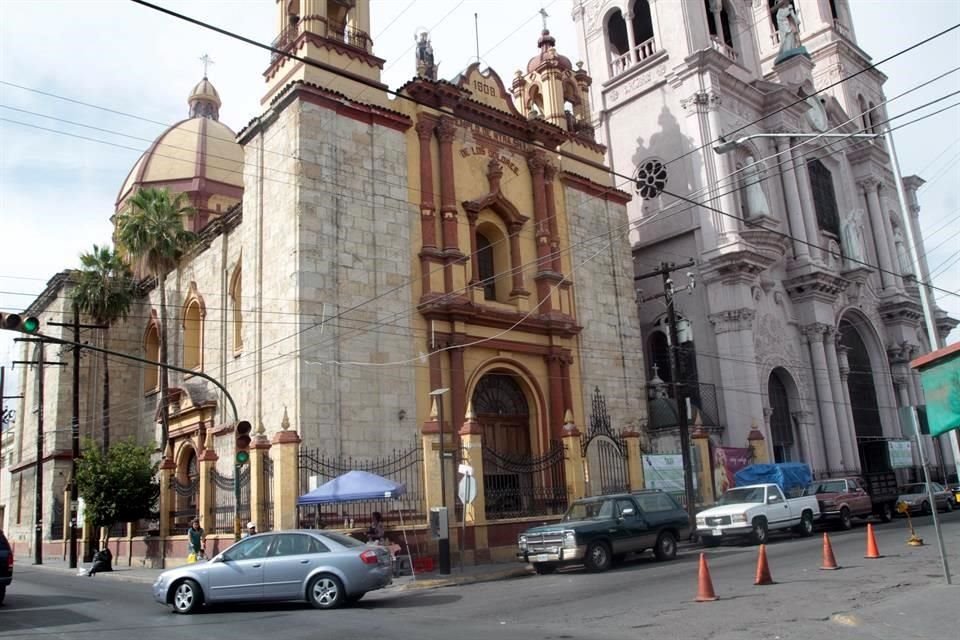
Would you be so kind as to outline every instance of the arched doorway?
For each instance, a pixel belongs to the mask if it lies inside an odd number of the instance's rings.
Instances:
[[[847,356],[850,371],[847,380],[858,449],[862,468],[865,472],[886,471],[889,465],[886,453],[886,444],[882,439],[883,433],[875,380],[869,352],[863,337],[856,325],[846,317],[839,322],[840,344],[849,349]]]
[[[530,415],[526,396],[512,374],[497,372],[484,375],[477,384],[472,397],[473,408],[478,421],[482,427],[485,446],[503,455],[519,456],[531,454]]]
[[[800,439],[794,426],[793,413],[799,409],[796,405],[799,399],[796,397],[794,381],[788,372],[781,367],[777,367],[771,372],[768,382],[768,400],[771,411],[770,424],[770,432],[774,461],[778,463],[785,462],[800,461],[803,455],[800,444]]]

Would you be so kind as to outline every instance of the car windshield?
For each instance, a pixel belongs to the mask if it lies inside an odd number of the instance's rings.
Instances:
[[[763,487],[753,487],[751,488],[737,488],[728,490],[717,503],[718,505],[745,503],[764,503],[764,491]]]
[[[845,491],[846,487],[844,481],[840,480],[841,481],[827,481],[810,484],[806,489],[805,494],[808,495],[813,495],[827,493],[840,493]]]
[[[575,503],[569,507],[563,518],[564,522],[590,520],[601,520],[613,518],[613,502],[610,500],[596,501]]]
[[[348,548],[365,546],[365,543],[346,535],[332,532],[325,532],[321,535],[343,546]]]
[[[902,494],[921,494],[926,493],[926,489],[924,484],[913,484],[909,485],[905,485],[902,489]]]

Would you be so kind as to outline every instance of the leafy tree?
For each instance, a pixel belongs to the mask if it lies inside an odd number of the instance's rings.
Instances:
[[[126,318],[135,296],[132,274],[117,252],[110,247],[93,245],[92,252],[80,254],[82,269],[79,274],[79,280],[72,294],[74,303],[80,311],[90,316],[96,324],[111,325],[117,320]],[[103,381],[102,420],[103,450],[108,449],[110,441],[110,396],[109,359],[107,353],[103,353]],[[103,348],[109,349],[109,329],[103,331]]]
[[[160,361],[163,365],[168,364],[166,281],[167,273],[177,267],[181,257],[196,241],[196,235],[184,228],[184,218],[195,213],[184,193],[172,195],[168,189],[142,188],[131,198],[128,209],[117,217],[117,239],[121,253],[135,265],[140,275],[148,274],[156,277],[160,298],[160,329],[159,333]],[[161,452],[166,450],[169,429],[168,400],[169,377],[166,366],[161,366],[160,377],[161,429]]]
[[[103,451],[92,441],[88,441],[84,449],[84,456],[77,461],[77,477],[79,494],[84,499],[87,516],[95,527],[104,527],[108,529],[117,523],[130,522],[149,517],[159,498],[160,486],[156,479],[157,463],[152,462],[152,447],[139,446],[131,441],[116,442],[108,451]]]

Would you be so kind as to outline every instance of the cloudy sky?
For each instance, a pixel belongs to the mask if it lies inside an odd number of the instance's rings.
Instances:
[[[23,310],[57,270],[77,266],[79,252],[110,241],[109,221],[118,189],[142,150],[169,124],[187,116],[186,94],[203,73],[199,57],[207,53],[216,61],[209,73],[223,100],[220,119],[237,131],[257,113],[268,53],[123,0],[0,0],[0,303],[2,311]],[[571,0],[373,0],[372,31],[376,54],[388,60],[383,79],[395,88],[414,75],[413,38],[417,30],[430,29],[442,76],[450,78],[474,59],[474,14],[478,15],[481,59],[507,79],[533,55],[540,26],[539,8],[545,7],[560,51],[578,60]],[[954,109],[896,133],[903,174],[920,173],[929,183],[921,190],[922,222],[934,284],[950,291],[960,290],[960,195],[960,110]],[[960,1],[946,0],[850,0],[860,46],[878,60],[960,21]],[[275,0],[158,0],[163,5],[266,43],[275,37]],[[888,97],[960,65],[959,30],[880,67],[888,76]],[[960,72],[890,104],[891,115],[960,89]],[[960,318],[960,297],[939,293],[938,304]],[[8,335],[0,337],[0,365],[14,359],[13,345]]]

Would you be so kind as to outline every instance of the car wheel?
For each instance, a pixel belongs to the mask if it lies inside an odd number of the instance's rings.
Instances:
[[[328,574],[321,574],[314,577],[308,585],[307,592],[307,599],[314,608],[323,609],[332,609],[341,605],[345,599],[345,595],[343,586],[340,580],[335,576]]]
[[[533,565],[535,572],[539,575],[548,575],[553,573],[557,570],[557,566],[553,564],[549,563],[538,563]]]
[[[675,558],[677,553],[677,541],[673,533],[669,531],[663,531],[658,537],[654,548],[654,552],[656,559],[661,561],[668,560]]]
[[[174,585],[171,601],[174,611],[179,614],[189,614],[194,612],[202,603],[202,592],[197,582],[191,579],[186,579]]]
[[[924,501],[922,504],[921,508],[921,512],[926,515],[932,514],[931,513],[931,509],[930,505],[928,501]]]
[[[704,547],[714,548],[720,545],[722,540],[722,536],[701,536],[701,541]]]
[[[814,522],[812,513],[808,511],[804,511],[801,516],[800,524],[797,527],[797,533],[803,537],[808,537],[814,534]],[[848,520],[849,518],[849,511],[848,513]]]
[[[753,524],[753,529],[751,533],[751,539],[756,544],[765,544],[768,538],[768,524],[765,518],[759,517],[754,519]]]
[[[850,530],[853,525],[851,513],[847,507],[843,507],[840,512],[839,525],[842,530]]]
[[[606,543],[602,542],[593,542],[588,547],[586,551],[585,564],[588,570],[595,572],[602,572],[608,570],[612,563],[612,557],[610,549]]]
[[[5,584],[4,586],[0,586],[0,605],[2,605],[5,597],[6,588]]]
[[[884,503],[880,509],[879,517],[882,522],[891,522],[893,518],[893,510],[889,503]]]

